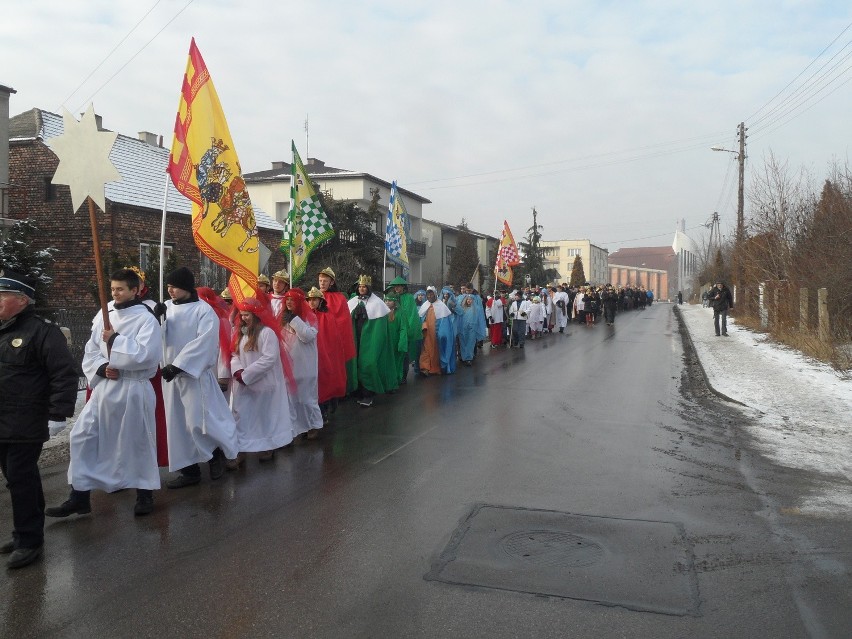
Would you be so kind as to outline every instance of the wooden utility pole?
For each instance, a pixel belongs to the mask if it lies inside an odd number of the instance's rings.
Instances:
[[[743,122],[740,122],[738,129],[739,146],[738,159],[739,169],[737,218],[736,237],[738,248],[744,239],[744,187],[745,165],[746,154],[745,152],[746,128]]]

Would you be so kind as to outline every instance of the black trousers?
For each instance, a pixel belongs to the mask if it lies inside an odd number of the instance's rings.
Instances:
[[[17,548],[36,548],[42,546],[44,538],[45,503],[38,462],[43,447],[43,443],[0,443],[0,467],[11,496],[13,519],[13,537]]]
[[[721,334],[726,336],[727,332],[727,309],[721,310],[714,310],[714,323],[715,333],[717,336],[720,335],[720,316],[721,318]]]

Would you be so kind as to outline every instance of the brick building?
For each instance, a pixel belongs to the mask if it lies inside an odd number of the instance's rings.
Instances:
[[[96,278],[87,206],[73,212],[69,186],[51,184],[59,160],[50,148],[51,140],[63,133],[63,118],[57,114],[38,109],[32,109],[8,119],[9,158],[8,201],[1,224],[7,225],[16,220],[29,218],[37,225],[42,235],[34,244],[35,249],[54,247],[58,249],[53,273],[54,281],[47,295],[55,307],[70,309],[84,309],[88,315],[98,306],[90,291]],[[101,249],[105,258],[113,253],[121,257],[134,256],[143,269],[147,266],[150,247],[159,248],[164,192],[168,188],[166,235],[167,252],[175,250],[179,263],[195,271],[198,285],[221,289],[227,282],[227,273],[207,259],[195,246],[191,231],[191,203],[165,179],[169,150],[162,147],[162,139],[142,131],[137,138],[119,135],[109,156],[123,180],[105,184],[106,212],[97,211]],[[283,231],[283,226],[255,207],[255,216],[261,243],[262,272],[270,273],[286,266],[285,256],[277,251]],[[157,277],[157,273],[149,273],[148,278]]]

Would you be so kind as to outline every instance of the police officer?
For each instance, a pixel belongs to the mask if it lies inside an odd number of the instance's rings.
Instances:
[[[13,569],[29,565],[41,556],[44,537],[44,514],[45,502],[38,465],[38,459],[51,431],[62,428],[48,422],[62,422],[74,414],[79,376],[65,338],[58,327],[34,314],[35,281],[23,274],[0,270],[0,466],[11,495],[13,522],[13,539],[0,546],[0,553],[10,554],[6,567]]]

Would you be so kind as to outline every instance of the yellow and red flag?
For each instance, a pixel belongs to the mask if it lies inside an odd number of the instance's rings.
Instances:
[[[496,279],[503,284],[507,286],[511,286],[513,279],[513,272],[511,267],[520,264],[520,258],[517,246],[515,242],[507,221],[504,220],[504,226],[497,254],[497,258],[495,268]]]
[[[204,255],[232,273],[229,285],[235,303],[255,295],[259,265],[259,239],[254,213],[235,149],[224,114],[208,70],[193,37],[190,46],[189,57],[181,91],[168,169],[175,188],[193,202],[192,227],[194,241]]]

